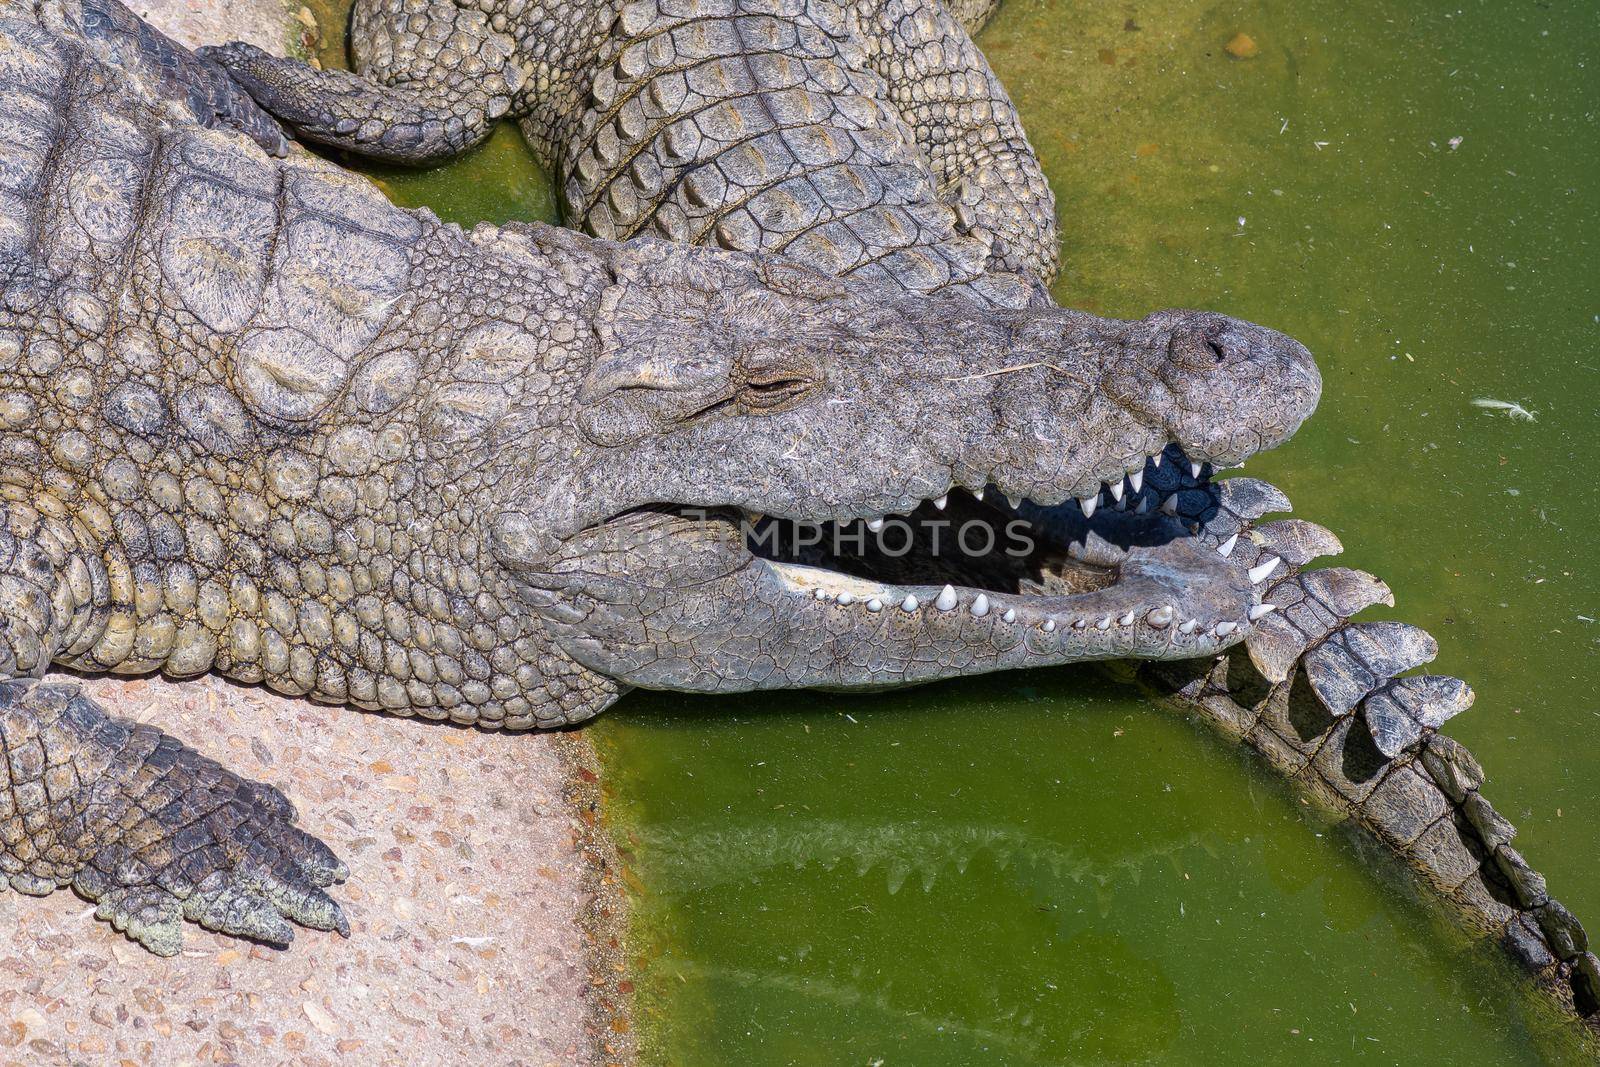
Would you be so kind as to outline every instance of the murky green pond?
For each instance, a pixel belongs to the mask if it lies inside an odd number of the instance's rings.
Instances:
[[[1245,3],[1007,1],[981,42],[1021,107],[1059,198],[1066,266],[1056,292],[1062,302],[1132,317],[1161,306],[1210,307],[1288,330],[1318,354],[1327,384],[1321,412],[1290,446],[1251,465],[1347,543],[1346,561],[1387,578],[1400,599],[1395,613],[1440,637],[1439,668],[1473,682],[1479,705],[1450,728],[1489,768],[1493,799],[1523,829],[1519,844],[1575,913],[1600,923],[1600,648],[1600,495],[1586,455],[1600,421],[1600,14],[1590,0],[1257,0]],[[1470,955],[1345,835],[1306,817],[1290,793],[1246,757],[1093,671],[1060,671],[980,680],[873,698],[810,694],[712,700],[636,694],[594,728],[609,769],[612,823],[633,869],[641,1038],[652,1062],[678,1064],[1022,1064],[1162,1062],[1539,1062],[1562,1056],[1559,1040],[1535,1033],[1499,960]],[[390,194],[459,221],[549,216],[549,190],[521,181],[521,149],[509,128],[471,159],[438,173],[387,176]],[[1471,407],[1476,396],[1523,403],[1538,419],[1518,422]],[[1237,61],[1222,46],[1242,30],[1260,53]]]

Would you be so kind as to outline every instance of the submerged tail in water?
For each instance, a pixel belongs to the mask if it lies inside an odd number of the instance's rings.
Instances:
[[[1591,1034],[1600,1035],[1600,964],[1579,921],[1547,891],[1546,881],[1511,844],[1516,828],[1481,794],[1485,773],[1465,747],[1436,729],[1472,705],[1473,693],[1463,681],[1443,676],[1401,675],[1434,659],[1435,639],[1418,628],[1397,622],[1350,622],[1351,617],[1373,604],[1394,602],[1384,582],[1352,568],[1303,569],[1312,559],[1342,551],[1334,535],[1301,520],[1260,521],[1265,514],[1289,511],[1289,502],[1276,488],[1254,479],[1236,478],[1178,495],[1182,514],[1204,523],[1197,536],[1266,576],[1262,604],[1273,606],[1244,644],[1215,659],[1141,663],[1139,677],[1169,700],[1251,746],[1310,798],[1362,827],[1394,851],[1447,906],[1470,935],[1496,941],[1564,1011],[1581,1019]]]

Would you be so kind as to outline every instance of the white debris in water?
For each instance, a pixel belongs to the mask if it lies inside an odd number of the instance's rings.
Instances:
[[[1447,143],[1452,151],[1458,148],[1463,142],[1464,138],[1461,136],[1456,136],[1449,139]]]
[[[1472,399],[1472,405],[1479,408],[1497,411],[1504,411],[1509,419],[1515,421],[1536,421],[1536,413],[1530,411],[1517,403],[1483,397]]]

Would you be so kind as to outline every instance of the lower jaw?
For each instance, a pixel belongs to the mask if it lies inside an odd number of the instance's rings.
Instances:
[[[970,641],[985,653],[1024,647],[1031,655],[1006,667],[1114,658],[1181,659],[1215,654],[1244,638],[1257,603],[1250,581],[1215,551],[1192,538],[1182,522],[1162,512],[1160,502],[1172,496],[1147,488],[1141,496],[1142,509],[1131,499],[1088,520],[1073,503],[1057,509],[1012,506],[955,492],[943,510],[926,506],[873,532],[857,522],[844,528],[802,528],[769,520],[751,529],[748,540],[793,608],[810,599],[819,625],[841,635],[857,628],[902,636],[915,629],[945,646]],[[841,542],[862,551],[840,551]]]

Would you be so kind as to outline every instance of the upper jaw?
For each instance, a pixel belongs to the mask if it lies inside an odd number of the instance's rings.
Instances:
[[[812,523],[863,521],[874,525],[894,516],[910,515],[925,503],[942,512],[952,492],[963,489],[979,499],[1003,500],[1015,510],[1028,505],[1044,508],[1065,507],[1088,518],[1103,508],[1140,514],[1157,510],[1167,497],[1182,488],[1202,484],[1225,465],[1190,457],[1180,446],[1169,444],[1127,461],[1119,461],[1063,486],[1032,481],[1020,483],[1001,475],[970,474],[951,479],[931,479],[906,496],[872,498],[861,505],[840,507],[832,502],[811,507],[804,503],[749,501],[729,501],[719,506],[738,507],[751,517],[769,517]]]

